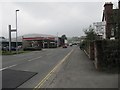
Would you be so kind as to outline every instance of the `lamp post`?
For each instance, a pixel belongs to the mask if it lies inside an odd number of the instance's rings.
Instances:
[[[18,45],[17,36],[17,12],[20,10],[17,10],[15,11],[16,15],[16,54],[18,54],[18,47],[17,49]]]

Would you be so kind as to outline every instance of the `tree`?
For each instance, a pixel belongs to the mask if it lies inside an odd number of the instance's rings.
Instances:
[[[84,31],[86,35],[86,39],[89,40],[96,40],[98,37],[91,25],[90,24],[89,28]]]
[[[62,35],[61,37],[62,39],[67,40],[67,39],[66,35]]]

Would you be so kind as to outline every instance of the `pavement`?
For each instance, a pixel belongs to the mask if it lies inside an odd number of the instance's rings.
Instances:
[[[115,88],[118,89],[118,74],[116,73],[111,73],[99,71],[96,70],[94,66],[92,61],[90,60],[89,59],[85,53],[77,47],[75,47],[73,52],[72,53],[66,61],[62,66],[61,68],[52,79],[53,80],[50,80],[49,84],[45,84],[47,85],[43,87],[46,88],[107,88],[111,89],[110,88],[115,90]]]

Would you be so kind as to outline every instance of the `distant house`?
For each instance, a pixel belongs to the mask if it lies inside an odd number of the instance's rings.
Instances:
[[[117,29],[119,29],[120,17],[120,0],[119,0],[118,5],[118,9],[113,9],[113,4],[110,2],[105,3],[104,8],[103,14],[102,21],[106,22],[105,29],[106,39],[108,39],[113,38],[113,37],[117,39],[119,35],[118,34],[119,30]]]

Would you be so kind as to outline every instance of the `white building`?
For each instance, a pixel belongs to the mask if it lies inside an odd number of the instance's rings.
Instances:
[[[105,28],[106,23],[104,22],[96,22],[92,24],[94,25],[93,26],[95,30],[95,31],[97,34],[98,35],[102,37],[104,39],[106,39],[106,35]]]

